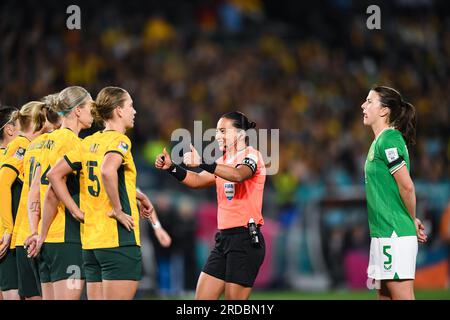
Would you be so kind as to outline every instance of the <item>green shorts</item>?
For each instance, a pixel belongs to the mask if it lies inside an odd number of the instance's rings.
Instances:
[[[16,259],[16,249],[9,249],[5,257],[0,260],[0,289],[3,291],[14,290],[18,290],[18,275]]]
[[[72,279],[85,279],[82,255],[81,244],[71,243],[44,243],[41,250],[39,264],[39,271],[41,284],[42,283],[54,282],[71,278]]]
[[[39,277],[39,272],[37,263],[36,259],[31,259],[27,257],[27,252],[23,246],[16,246],[16,256],[18,275],[18,289],[20,297],[29,297],[40,296],[42,295],[40,282]]]
[[[142,276],[142,260],[140,246],[125,246],[115,248],[97,249],[83,250],[83,254],[84,266],[86,274],[86,282],[100,282],[103,280],[132,280],[139,281]]]

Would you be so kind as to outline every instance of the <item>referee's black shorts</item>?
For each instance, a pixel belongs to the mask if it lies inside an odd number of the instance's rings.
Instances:
[[[221,230],[215,234],[215,245],[209,256],[207,261],[203,269],[203,272],[229,283],[233,283],[241,285],[245,287],[252,287],[257,276],[259,269],[263,262],[265,255],[265,242],[262,234],[260,231],[260,246],[256,247],[252,245],[250,236],[247,228],[243,227],[239,227],[229,229]]]

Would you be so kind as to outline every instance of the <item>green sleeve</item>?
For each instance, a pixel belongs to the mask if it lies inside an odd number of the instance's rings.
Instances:
[[[393,174],[403,166],[406,165],[405,159],[406,151],[406,145],[404,140],[400,132],[392,130],[391,132],[386,132],[380,139],[377,147],[379,155],[388,168],[390,173]]]

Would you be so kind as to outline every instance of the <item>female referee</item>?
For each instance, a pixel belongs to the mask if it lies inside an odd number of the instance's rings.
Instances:
[[[131,152],[131,142],[124,132],[134,126],[135,111],[131,97],[124,89],[113,87],[106,87],[99,92],[93,110],[96,120],[105,126],[105,130],[86,137],[80,146],[67,154],[51,171],[48,176],[58,196],[70,211],[84,217],[83,256],[86,275],[88,299],[132,299],[136,292],[142,271],[140,244],[138,199],[140,201],[141,215],[148,219],[153,213],[153,206],[145,195],[136,190],[136,170]],[[81,170],[82,184],[80,192],[81,200],[81,208],[74,202],[63,182],[65,176],[73,170]],[[164,245],[170,244],[170,236],[155,222],[159,241]]]
[[[81,130],[90,127],[93,121],[91,113],[92,101],[91,95],[82,87],[74,86],[63,89],[59,94],[53,108],[62,118],[62,127],[48,134],[44,143],[39,160],[39,168],[35,171],[40,183],[39,195],[42,206],[42,216],[39,234],[34,235],[35,242],[27,238],[28,251],[29,257],[36,257],[31,251],[37,251],[41,252],[39,261],[40,279],[43,289],[44,299],[69,300],[76,300],[80,299],[84,283],[84,273],[81,246],[81,236],[83,228],[80,223],[81,218],[73,215],[62,204],[58,204],[57,198],[49,184],[47,174],[60,158],[79,145],[81,141],[78,135]],[[80,179],[79,172],[75,172],[68,176],[66,182],[73,198],[78,202],[79,198]],[[29,197],[34,197],[36,183],[32,182]],[[30,213],[30,226],[37,223]]]
[[[218,205],[218,232],[215,237],[215,245],[198,280],[195,299],[204,300],[218,299],[225,292],[225,299],[248,299],[260,267],[263,262],[265,254],[265,243],[260,228],[264,223],[262,215],[262,205],[266,171],[262,157],[259,151],[247,145],[246,140],[246,130],[255,127],[255,123],[250,121],[242,112],[231,112],[222,116],[217,123],[216,138],[223,156],[212,164],[201,163],[201,158],[191,145],[191,152],[184,154],[184,163],[189,167],[199,167],[205,171],[198,173],[188,171],[177,165],[173,164],[169,155],[165,149],[162,154],[158,155],[155,164],[156,168],[165,170],[185,185],[192,188],[204,188],[216,185]],[[256,232],[259,240],[258,244],[250,235],[248,226],[251,219],[257,224]]]
[[[415,108],[403,99],[399,92],[394,89],[383,86],[375,86],[370,91],[365,101],[362,105],[364,125],[372,127],[375,138],[369,150],[365,166],[365,181],[368,211],[368,217],[371,240],[368,277],[380,283],[377,293],[379,299],[414,299],[414,283],[418,241],[425,242],[427,238],[420,220],[416,218],[416,201],[414,184],[410,176],[410,162],[408,150],[406,144],[411,145],[415,144]]]
[[[10,251],[5,258],[0,259],[0,300],[6,299],[10,300],[19,298],[18,293],[18,284],[17,269],[14,267],[15,263],[15,252]],[[19,127],[11,120],[12,113],[18,109],[12,107],[4,106],[0,108],[0,169],[2,165],[7,144],[8,145],[17,135]],[[4,232],[3,224],[0,221],[0,246],[2,243],[2,239]]]

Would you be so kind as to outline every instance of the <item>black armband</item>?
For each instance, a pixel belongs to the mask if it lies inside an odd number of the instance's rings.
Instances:
[[[237,165],[236,168],[242,165],[244,165],[250,168],[253,174],[255,174],[257,170],[257,164],[255,160],[249,157],[246,157],[243,161],[243,162]]]
[[[187,174],[187,170],[178,165],[174,164],[172,164],[172,165],[169,169],[165,170],[171,175],[181,182],[182,181],[186,178]]]
[[[211,164],[201,163],[199,166],[200,168],[210,173],[214,174],[215,170],[217,166],[217,165],[215,162]]]

